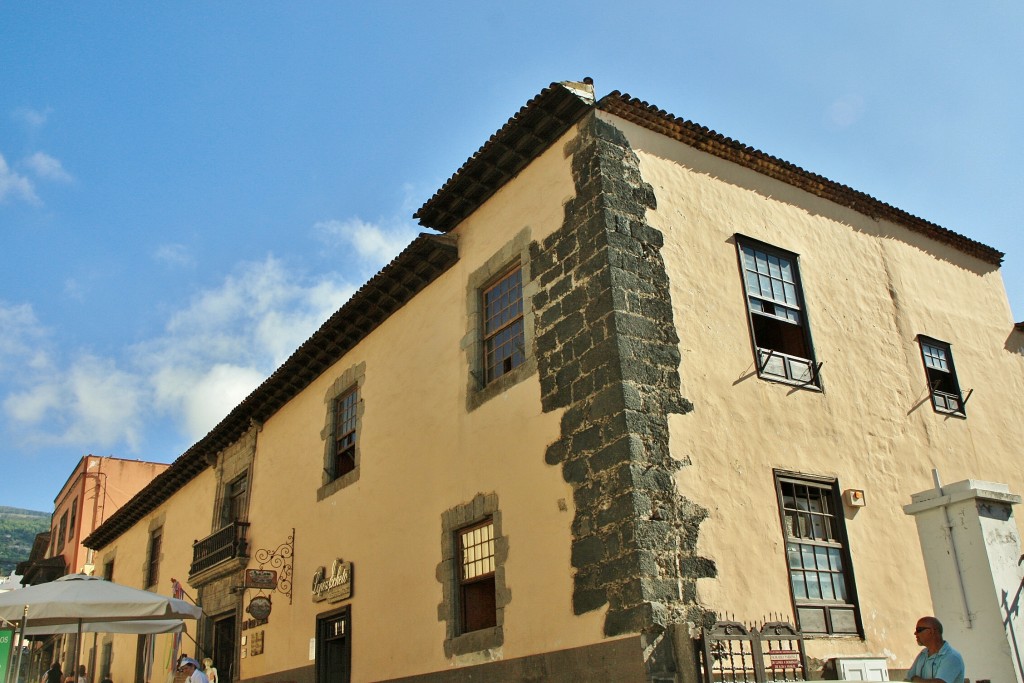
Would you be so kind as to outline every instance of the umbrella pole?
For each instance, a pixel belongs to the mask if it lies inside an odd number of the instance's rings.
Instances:
[[[28,605],[24,606],[23,617],[20,626],[20,632],[18,640],[18,650],[17,663],[14,669],[14,683],[18,683],[20,673],[22,653],[24,648],[25,634],[27,626],[28,614]],[[11,680],[10,670],[8,672],[8,680]]]
[[[81,652],[82,630],[82,619],[79,617],[77,627],[78,625],[75,643],[74,662],[72,674],[75,683],[78,683],[78,677],[79,661]]]

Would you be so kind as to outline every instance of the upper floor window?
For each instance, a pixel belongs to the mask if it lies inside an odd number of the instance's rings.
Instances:
[[[332,468],[332,477],[336,479],[355,469],[356,458],[357,412],[359,397],[358,386],[354,386],[334,401],[334,454]]]
[[[76,528],[76,522],[78,502],[77,498],[75,498],[72,503],[70,510],[70,518],[68,530],[68,536],[69,540],[75,538]]]
[[[525,357],[522,280],[522,269],[518,266],[502,276],[491,285],[483,290],[483,326],[485,379],[487,384],[524,363]]]
[[[113,581],[114,567],[114,562],[115,561],[111,560],[104,563],[103,570],[103,579],[109,581]]]
[[[737,242],[744,279],[750,324],[756,351],[756,361],[759,375],[771,379],[806,385],[819,385],[818,374],[819,365],[815,363],[799,274],[796,255],[737,235]]]
[[[151,532],[147,558],[145,584],[147,587],[156,585],[159,577],[159,569],[162,541],[162,527],[156,529]]]
[[[320,433],[323,449],[321,486],[317,489],[317,500],[322,500],[335,493],[354,484],[359,480],[362,456],[362,420],[365,404],[363,396],[366,376],[366,362],[360,362],[353,365],[340,374],[326,391],[324,398],[324,426]]]
[[[60,519],[57,538],[56,547],[55,545],[56,552],[60,552],[64,547],[66,538],[68,518],[68,514],[65,510]]]
[[[222,519],[222,525],[227,525],[237,521],[241,521],[246,520],[248,479],[247,475],[242,475],[231,481],[225,488],[224,505]]]
[[[776,473],[776,486],[784,534],[792,595],[799,629],[807,634],[837,634],[856,635],[860,633],[860,620],[845,532],[844,519],[837,483],[833,480],[819,480]]]
[[[923,336],[919,336],[921,351],[933,406],[936,412],[965,416],[965,402],[961,392],[953,362],[950,344]]]

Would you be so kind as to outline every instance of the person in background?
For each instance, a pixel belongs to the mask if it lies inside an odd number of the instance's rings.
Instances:
[[[187,678],[188,683],[210,683],[205,674],[200,669],[198,662],[194,659],[186,657],[180,661],[179,670],[185,673]]]
[[[86,668],[84,664],[79,664],[77,674],[77,679],[76,683],[87,683]]]
[[[926,616],[918,620],[914,633],[918,644],[924,647],[915,660],[904,680],[922,683],[964,683],[965,668],[962,656],[943,639],[943,626],[936,617]]]
[[[63,673],[58,661],[54,661],[49,669],[46,671],[45,676],[44,683],[62,683],[63,679]]]
[[[214,666],[211,658],[207,657],[202,660],[204,672],[209,682],[210,683],[219,683],[217,670]]]

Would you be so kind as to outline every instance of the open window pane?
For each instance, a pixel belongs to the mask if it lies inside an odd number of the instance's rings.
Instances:
[[[760,376],[796,384],[818,386],[817,369],[805,314],[796,255],[738,236],[737,243],[739,248],[749,317],[755,347],[758,372]]]
[[[922,357],[929,391],[931,395],[933,407],[937,412],[965,416],[964,401],[958,381],[949,344],[919,335]]]

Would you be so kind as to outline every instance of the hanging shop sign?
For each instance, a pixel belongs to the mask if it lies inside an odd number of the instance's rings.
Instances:
[[[257,620],[266,620],[270,615],[272,607],[270,598],[266,596],[256,596],[251,599],[246,611]]]
[[[352,594],[353,576],[352,562],[344,562],[339,558],[334,561],[329,574],[325,566],[319,567],[314,574],[312,584],[312,598],[315,603],[324,601],[332,603],[350,598]]]
[[[257,569],[246,569],[244,587],[247,588],[269,590],[276,590],[278,583],[276,570]]]

